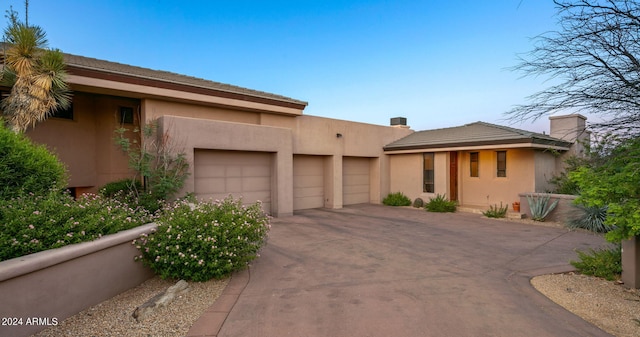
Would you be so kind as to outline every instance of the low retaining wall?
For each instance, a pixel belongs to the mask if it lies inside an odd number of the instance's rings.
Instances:
[[[156,224],[148,224],[136,228],[109,235],[94,241],[71,245],[0,262],[0,336],[28,336],[44,329],[49,325],[59,324],[62,320],[140,284],[154,275],[152,271],[139,262],[135,262],[134,258],[140,252],[130,243],[144,233],[150,233]]]
[[[540,193],[519,193],[520,203],[520,213],[525,214],[527,218],[531,218],[531,213],[527,198],[527,196],[541,197],[544,196],[550,196],[550,203],[551,203],[558,199],[558,204],[553,211],[552,210],[545,219],[547,221],[552,221],[564,223],[571,219],[575,218],[579,213],[572,204],[577,197],[573,195]]]

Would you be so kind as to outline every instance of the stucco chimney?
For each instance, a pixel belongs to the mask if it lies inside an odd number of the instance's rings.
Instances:
[[[570,114],[572,115],[556,116],[549,117],[550,123],[550,136],[570,142],[574,142],[580,138],[586,131],[586,117],[579,114]]]
[[[579,114],[570,114],[572,115],[554,116],[549,117],[550,123],[550,136],[556,138],[564,140],[573,143],[569,151],[560,157],[561,162],[557,163],[561,169],[564,167],[564,161],[567,157],[572,155],[581,156],[585,154],[585,147],[590,141],[590,132],[586,130],[586,117]]]
[[[393,127],[408,128],[407,123],[407,119],[404,117],[395,117],[390,119],[390,125]]]

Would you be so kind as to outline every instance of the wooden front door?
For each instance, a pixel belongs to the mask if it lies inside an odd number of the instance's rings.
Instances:
[[[450,163],[450,167],[449,178],[450,182],[449,187],[449,197],[451,201],[457,201],[458,199],[458,153],[453,151],[449,152]]]

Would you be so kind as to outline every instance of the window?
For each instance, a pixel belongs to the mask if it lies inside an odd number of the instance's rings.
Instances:
[[[63,110],[59,109],[54,111],[51,115],[52,118],[56,118],[72,120],[74,119],[73,110],[73,104],[70,104],[68,108]]]
[[[507,168],[506,161],[506,151],[497,151],[497,177],[506,177],[506,166]]]
[[[471,152],[470,155],[470,176],[473,177],[479,177],[479,153],[477,152]]]
[[[134,119],[133,108],[129,107],[120,107],[119,111],[120,113],[120,123],[123,124],[132,124],[134,123]]]
[[[424,170],[423,175],[423,192],[431,193],[435,193],[434,172],[434,153],[423,153],[423,166]]]

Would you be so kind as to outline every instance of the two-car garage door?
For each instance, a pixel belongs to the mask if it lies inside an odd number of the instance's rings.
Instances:
[[[263,202],[263,210],[271,212],[271,194],[272,166],[273,154],[265,152],[233,151],[213,150],[200,150],[196,149],[194,153],[194,167],[195,195],[202,199],[222,199],[230,195],[236,198],[242,197],[243,203],[248,204],[254,203],[259,200]]]

